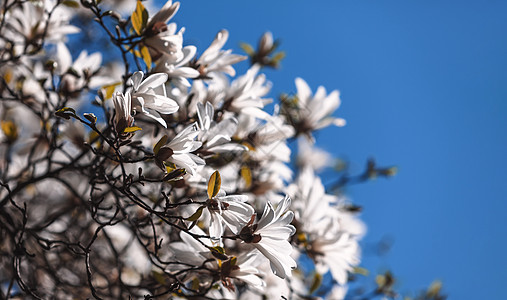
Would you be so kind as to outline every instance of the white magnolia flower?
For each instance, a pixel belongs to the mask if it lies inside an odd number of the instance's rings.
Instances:
[[[337,300],[341,300],[345,299],[348,290],[348,286],[346,285],[334,285],[327,297],[329,299]]]
[[[189,67],[188,68],[188,64],[193,57],[194,57],[197,50],[195,46],[186,46],[181,49],[181,53],[178,55],[162,55],[160,59],[156,63],[155,72],[161,72],[166,73],[171,80],[171,83],[183,90],[191,86],[187,78],[195,78],[199,76],[199,72],[193,68]]]
[[[278,114],[273,116],[269,116],[264,123],[259,123],[257,120],[250,118],[250,123],[254,122],[257,125],[249,125],[241,124],[243,130],[247,128],[251,131],[247,136],[247,142],[252,144],[254,149],[252,156],[259,161],[263,161],[269,159],[273,159],[289,163],[291,151],[286,142],[286,140],[292,137],[295,133],[293,127],[284,123],[284,121]],[[247,118],[240,118],[240,121],[244,121]],[[238,132],[239,136],[245,135],[243,134]],[[255,128],[253,132],[251,128]]]
[[[259,48],[258,50],[261,55],[266,55],[270,53],[273,49],[274,43],[273,37],[271,32],[268,31],[263,34],[259,42]]]
[[[269,263],[269,260],[262,258],[256,267],[260,272],[263,276],[262,278],[265,283],[265,286],[263,286],[262,291],[253,290],[247,290],[240,296],[239,300],[252,300],[275,299],[291,299],[290,295],[294,295],[291,291],[288,285],[288,281],[277,276],[272,273]],[[291,282],[296,278],[292,277]]]
[[[245,75],[239,77],[231,83],[231,85],[227,91],[225,99],[227,99],[224,104],[224,108],[230,111],[238,113],[247,114],[258,118],[265,119],[270,116],[262,110],[266,104],[270,103],[271,99],[262,98],[268,93],[271,88],[271,83],[267,81],[264,74],[257,75],[260,69],[260,65],[254,65],[249,69]]]
[[[56,49],[56,56],[55,60],[57,64],[56,73],[62,76],[60,86],[63,91],[71,93],[78,91],[86,85],[90,88],[93,89],[110,84],[116,81],[113,77],[101,73],[102,55],[98,52],[90,54],[85,50],[81,51],[78,57],[73,62],[71,54],[67,47],[64,43],[58,43]]]
[[[22,91],[24,96],[34,99],[38,105],[49,101],[52,105],[56,105],[58,98],[56,94],[50,91],[51,83],[51,73],[45,68],[40,60],[30,59],[26,56],[22,58],[20,63],[7,67],[12,77],[10,81],[11,88],[15,88],[16,82],[22,82]]]
[[[206,102],[210,102],[214,108],[218,108],[222,105],[224,97],[225,98],[229,83],[227,79],[221,76],[216,76],[213,80],[205,82],[204,80],[193,80],[191,90],[187,92],[185,97],[181,97],[182,105],[186,107],[187,111],[185,116],[188,115],[195,115],[197,112],[197,103],[205,104]],[[188,95],[192,95],[191,97]]]
[[[254,290],[263,291],[260,289],[266,286],[265,282],[258,276],[262,274],[261,273],[258,268],[259,262],[259,252],[248,252],[237,257],[237,259],[231,259],[222,264],[221,267],[222,282],[231,283],[227,278],[237,279],[246,283],[247,283],[249,288]]]
[[[197,266],[202,264],[206,260],[212,260],[213,256],[207,247],[212,247],[214,246],[209,239],[202,239],[198,240],[194,238],[188,233],[181,231],[179,235],[182,241],[178,242],[173,242],[168,245],[172,253],[172,257],[175,261],[183,263]],[[205,233],[199,227],[195,226],[190,231],[191,233],[199,235],[204,237]]]
[[[231,137],[236,131],[238,124],[237,120],[232,117],[223,119],[218,124],[214,120],[214,109],[210,102],[206,102],[206,104],[197,103],[198,126],[200,131],[198,138],[198,140],[202,141],[206,150],[214,153],[236,151],[243,151],[248,149],[244,146],[236,143],[228,143],[231,141]]]
[[[202,143],[194,140],[199,133],[195,124],[193,124],[184,129],[173,138],[171,142],[161,148],[158,153],[165,153],[162,159],[164,161],[173,163],[179,167],[185,168],[190,175],[194,175],[198,167],[205,165],[205,161],[201,158],[191,152],[195,151],[201,147]]]
[[[197,64],[201,76],[206,77],[213,77],[211,73],[218,72],[222,72],[231,76],[235,76],[236,73],[234,69],[231,65],[237,63],[246,59],[248,57],[242,55],[232,54],[232,50],[221,50],[227,41],[229,35],[228,31],[224,29],[217,33],[215,38],[209,47],[205,50],[197,61],[196,66]]]
[[[340,103],[339,92],[336,90],[327,95],[325,88],[320,85],[313,97],[311,90],[306,82],[300,78],[296,78],[295,82],[297,90],[297,104],[299,108],[300,118],[297,123],[296,128],[299,132],[306,133],[326,127],[332,124],[338,126],[345,126],[345,120],[341,118],[336,118],[331,116],[335,110],[339,107]]]
[[[321,222],[330,222],[338,217],[338,211],[337,207],[332,207],[331,204],[337,202],[337,196],[326,194],[324,186],[320,178],[314,174],[313,170],[309,167],[305,167],[300,173],[295,183],[294,183],[288,187],[288,193],[294,200],[292,205],[296,215],[296,219],[301,225],[305,232],[322,232],[324,226],[321,226]]]
[[[275,160],[265,160],[261,162],[262,166],[255,170],[253,176],[254,180],[248,190],[251,194],[251,201],[256,204],[256,208],[262,209],[266,202],[270,202],[274,204],[280,202],[280,193],[285,192],[286,187],[286,183],[292,179],[292,170],[283,162]]]
[[[240,232],[238,236],[245,242],[248,243],[260,251],[270,262],[271,268],[274,274],[282,278],[290,277],[292,269],[296,268],[297,264],[291,257],[292,247],[288,240],[296,231],[294,226],[290,225],[294,215],[292,211],[288,211],[291,201],[287,195],[278,205],[275,211],[270,202],[266,203],[265,209],[261,218],[256,224],[253,224],[253,216],[251,220]]]
[[[172,0],[168,0],[164,5],[156,14],[151,17],[146,26],[147,28],[151,28],[156,25],[160,23],[164,24],[168,22],[174,15],[178,11],[180,3],[178,2],[172,3]]]
[[[228,197],[224,191],[220,190],[218,195],[207,201],[207,207],[211,216],[211,221],[209,229],[211,238],[219,239],[222,237],[224,230],[224,224],[234,232],[237,233],[246,225],[254,213],[254,209],[246,201],[248,200],[248,196],[242,195],[229,195]]]
[[[5,18],[8,23],[7,30],[4,32],[6,40],[14,41],[17,53],[22,53],[24,47],[31,45],[37,45],[41,43],[41,39],[43,36],[46,43],[53,43],[63,41],[66,35],[80,32],[79,28],[69,24],[69,22],[73,15],[71,8],[60,5],[54,9],[57,1],[45,0],[40,1],[29,1],[23,2],[10,11]],[[48,12],[53,11],[50,18]]]
[[[129,92],[123,94],[120,92],[116,92],[113,96],[113,102],[115,110],[115,118],[116,124],[115,124],[117,132],[121,134],[124,132],[125,128],[132,126],[134,119],[132,116],[132,111],[131,96]]]
[[[215,270],[219,274],[220,284],[230,292],[235,290],[233,280],[239,280],[249,284],[249,287],[258,290],[265,285],[264,281],[259,277],[260,273],[257,267],[259,263],[259,252],[247,252],[237,257],[232,256],[227,259],[222,259],[219,264],[217,260],[212,254],[209,248],[216,246],[209,239],[201,238],[197,240],[189,234],[182,231],[180,233],[181,242],[172,242],[169,247],[173,255],[172,257],[174,261],[188,265],[201,266],[206,260],[208,269]],[[197,235],[205,235],[203,231],[197,227],[193,227],[190,232]],[[236,299],[237,297],[233,294],[227,293],[224,288],[220,288],[221,292],[225,292],[233,298],[226,297],[225,299]],[[206,282],[210,279],[202,277],[202,281]],[[195,278],[189,275],[187,280]],[[177,266],[171,269],[181,268]]]
[[[347,212],[340,209],[340,202],[337,196],[326,194],[320,178],[316,176],[310,167],[306,167],[301,172],[296,182],[289,187],[289,193],[294,199],[294,208],[301,233],[305,233],[306,239],[303,243],[306,249],[306,254],[314,260],[317,270],[322,274],[330,270],[334,278],[342,285],[347,283],[347,273],[360,262],[360,255],[358,241],[364,231],[364,226]]]
[[[176,24],[172,23],[168,25],[166,23],[172,18],[179,8],[179,2],[172,3],[172,0],[169,0],[148,22],[145,30],[143,34],[145,37],[145,43],[150,50],[151,56],[156,60],[162,55],[168,55],[176,58],[182,55],[181,51],[183,43],[182,35],[185,29],[181,29],[180,32],[176,33]]]
[[[144,74],[142,71],[137,71],[128,79],[127,84],[132,87],[130,90],[132,94],[133,105],[134,109],[155,120],[163,126],[167,128],[167,124],[160,114],[171,114],[175,112],[179,109],[177,102],[167,96],[165,88],[165,83],[168,78],[167,74],[157,73],[149,76],[143,80]]]
[[[347,283],[348,276],[348,272],[352,271],[354,266],[358,265],[360,262],[360,249],[357,240],[345,232],[340,234],[335,234],[332,238],[328,239],[322,238],[313,240],[311,246],[315,254],[316,268],[319,273],[323,274],[330,270],[333,277],[339,284],[344,285]]]

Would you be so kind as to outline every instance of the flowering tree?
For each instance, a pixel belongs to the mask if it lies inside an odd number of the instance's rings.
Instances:
[[[83,0],[79,3],[69,0],[4,0],[1,5],[0,34],[0,117],[1,121],[0,200],[0,292],[2,298],[25,297],[40,299],[96,298],[101,299],[153,298],[174,299],[297,299],[361,297],[367,299],[379,296],[398,297],[392,289],[393,279],[389,273],[379,276],[374,291],[347,293],[350,282],[361,270],[359,241],[365,232],[365,225],[358,217],[359,207],[352,204],[340,191],[344,185],[378,176],[392,176],[395,168],[379,168],[370,160],[364,173],[357,176],[337,173],[336,184],[326,190],[318,174],[320,169],[330,164],[329,155],[315,147],[314,132],[328,126],[344,126],[345,120],[331,116],[340,104],[339,93],[319,87],[314,93],[302,78],[295,78],[295,93],[282,95],[278,101],[266,98],[272,85],[261,72],[263,67],[277,67],[283,56],[269,32],[263,35],[256,50],[244,44],[252,65],[245,74],[237,76],[233,65],[249,58],[223,49],[228,37],[227,30],[219,31],[207,50],[184,44],[184,29],[170,22],[181,4],[169,1],[156,13],[149,13],[142,2],[134,3],[135,9],[125,12],[120,3]],[[443,299],[437,286],[432,286],[420,299]],[[91,41],[77,44],[73,34],[88,33]],[[87,49],[105,41],[99,52],[89,53]],[[103,56],[119,58],[103,65]],[[290,142],[298,155],[291,157]]]

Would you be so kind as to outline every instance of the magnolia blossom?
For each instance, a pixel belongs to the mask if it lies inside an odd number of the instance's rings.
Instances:
[[[131,76],[127,82],[131,87],[130,91],[132,95],[133,107],[147,116],[159,122],[162,126],[167,127],[165,120],[159,114],[171,114],[177,111],[179,108],[178,104],[172,99],[166,96],[165,83],[168,77],[167,74],[160,73],[152,74],[143,80],[144,74],[142,71],[138,71]]]
[[[268,31],[263,34],[259,42],[259,53],[261,56],[264,55],[268,54],[272,51],[274,44],[273,36],[271,32]]]
[[[285,124],[283,119],[277,115],[267,117],[264,123],[259,122],[257,119],[250,115],[241,115],[239,119],[239,125],[236,134],[237,136],[245,139],[252,149],[252,156],[257,160],[261,161],[273,158],[280,161],[287,162],[290,160],[291,151],[285,141],[294,135],[294,129],[289,125]]]
[[[256,252],[249,252],[229,261],[234,263],[229,265],[222,263],[222,277],[226,280],[230,278],[236,279],[247,283],[249,288],[259,291],[263,291],[260,289],[266,286],[266,283],[259,277],[263,274],[258,270],[259,260],[259,254]]]
[[[62,81],[61,88],[64,91],[68,93],[75,93],[86,85],[88,87],[93,89],[105,85],[113,83],[116,80],[110,76],[104,74],[100,74],[100,70],[102,63],[102,55],[98,52],[90,54],[85,50],[81,51],[78,57],[73,62],[70,52],[64,43],[57,43],[56,54],[56,72],[62,76],[61,81]]]
[[[182,40],[182,31],[176,34],[176,24],[166,24],[179,9],[179,2],[172,3],[172,0],[168,0],[165,4],[147,23],[145,32],[143,33],[146,37],[145,44],[149,47],[152,57],[158,58],[162,55],[181,56]]]
[[[347,280],[347,272],[351,271],[359,262],[360,253],[357,240],[364,231],[364,227],[360,229],[360,224],[350,226],[352,219],[347,212],[341,211],[337,196],[325,194],[325,190],[320,178],[316,176],[311,168],[305,167],[302,171],[295,183],[289,187],[289,193],[295,198],[295,203],[294,208],[299,229],[306,236],[303,242],[307,254],[315,261],[317,270],[322,274],[330,270],[334,278],[343,286]]]
[[[346,284],[348,277],[348,272],[352,271],[354,266],[360,263],[360,250],[357,241],[352,237],[346,233],[339,233],[329,239],[323,238],[316,239],[311,242],[311,248],[317,264],[317,269],[320,273],[324,273],[328,270],[330,270],[333,277],[339,284],[344,285]]]
[[[16,51],[18,53],[22,52],[24,47],[30,50],[29,46],[34,46],[41,45],[41,38],[45,37],[44,41],[53,43],[63,41],[66,35],[80,32],[78,27],[68,24],[72,16],[71,9],[61,5],[55,8],[56,2],[49,0],[41,0],[39,1],[29,1],[23,2],[16,6],[15,9],[9,11],[6,19],[8,23],[8,29],[2,37],[15,43]],[[51,17],[47,12],[53,11]]]
[[[314,299],[318,275],[331,274],[334,282],[323,294],[332,299],[342,299],[347,289],[348,275],[360,261],[359,242],[366,230],[355,208],[344,195],[329,195],[315,171],[329,164],[329,157],[312,144],[314,131],[332,124],[342,126],[344,121],[331,115],[341,102],[337,90],[329,94],[320,86],[314,94],[302,79],[296,78],[297,96],[284,96],[272,106],[268,97],[272,84],[260,70],[266,66],[276,67],[284,53],[273,54],[278,45],[269,32],[262,36],[257,51],[245,47],[252,63],[246,73],[236,77],[235,64],[247,58],[224,48],[229,36],[228,30],[219,30],[209,47],[200,49],[184,40],[185,28],[170,22],[181,4],[168,1],[157,13],[147,14],[151,4],[133,3],[136,7],[121,16],[116,6],[98,1],[82,0],[82,8],[69,10],[75,1],[37,0],[20,3],[11,1],[3,8],[0,30],[0,95],[5,101],[0,102],[0,172],[2,187],[0,197],[5,213],[1,214],[0,230],[14,237],[0,240],[0,273],[16,274],[16,257],[25,256],[17,280],[9,284],[11,292],[20,291],[20,297],[49,298],[79,298],[81,294],[107,299],[164,297],[174,299]],[[113,45],[94,53],[87,47],[66,41],[74,29],[68,22],[77,15],[81,18],[97,17],[99,32],[90,31],[89,22],[75,22],[92,33],[89,38],[104,34]],[[314,261],[316,277],[307,275],[304,266],[292,273],[302,257]],[[297,165],[289,141],[302,134],[309,138],[299,140]],[[146,48],[153,63],[140,64],[139,52],[147,63]],[[115,61],[102,67],[104,57]],[[377,170],[371,162],[368,169]],[[20,253],[9,251],[20,248]]]
[[[338,211],[336,207],[332,207],[331,204],[337,200],[336,196],[327,194],[320,178],[316,176],[311,168],[307,167],[302,170],[297,179],[293,184],[288,187],[288,192],[294,200],[294,208],[296,216],[296,220],[300,223],[302,228],[307,232],[319,231],[324,229],[321,222],[332,222],[328,220],[336,220]]]
[[[238,78],[232,82],[225,98],[228,99],[224,104],[227,109],[231,111],[249,115],[264,119],[268,118],[270,115],[262,110],[266,104],[270,103],[272,99],[266,99],[262,98],[268,93],[271,88],[271,83],[267,81],[264,74],[257,75],[260,69],[260,65],[254,65],[248,70],[246,74]]]
[[[214,109],[210,102],[206,102],[206,104],[197,103],[198,126],[200,131],[198,139],[204,143],[204,147],[210,152],[214,153],[236,151],[243,151],[248,149],[244,146],[236,143],[229,143],[231,140],[231,136],[235,133],[238,126],[238,121],[232,117],[224,119],[217,123],[214,120]]]
[[[199,227],[195,227],[190,230],[190,233],[188,233],[181,231],[179,235],[181,240],[180,242],[174,242],[170,243],[169,247],[171,251],[172,257],[175,260],[187,263],[193,265],[201,265],[203,261],[208,260],[213,261],[214,265],[213,256],[208,247],[212,247],[215,246],[210,240],[206,239],[196,239],[190,234],[202,235],[206,234]]]
[[[248,197],[244,195],[232,195],[226,196],[225,192],[219,191],[218,195],[209,200],[208,198],[207,207],[211,216],[211,221],[209,229],[210,233],[210,236],[216,239],[220,239],[224,231],[224,224],[234,232],[239,232],[243,226],[247,224],[254,212],[252,206],[247,203]]]
[[[205,82],[204,80],[193,80],[191,89],[188,91],[188,95],[192,95],[192,97],[181,97],[187,107],[188,111],[186,113],[189,115],[195,115],[197,112],[197,103],[205,104],[206,102],[210,102],[212,106],[216,109],[220,108],[226,95],[229,84],[228,80],[221,76],[216,76],[213,80]]]
[[[232,50],[227,50],[225,51],[221,49],[227,41],[229,34],[225,29],[218,32],[210,46],[205,50],[197,61],[196,64],[202,77],[212,77],[214,72],[222,72],[231,76],[235,76],[236,73],[234,69],[231,65],[246,59],[247,57],[235,54],[232,54]]]
[[[265,209],[261,218],[257,223],[253,223],[254,218],[243,228],[239,234],[240,238],[260,251],[270,262],[273,273],[281,278],[291,277],[291,270],[297,266],[296,262],[291,257],[292,247],[288,240],[296,231],[294,226],[290,225],[294,215],[289,209],[291,201],[287,195],[278,205],[275,211],[270,202],[266,203]]]
[[[261,287],[265,286],[265,282],[259,277],[260,273],[257,267],[259,263],[259,252],[249,252],[237,257],[229,257],[225,255],[219,263],[210,250],[217,245],[205,239],[197,239],[193,237],[189,233],[181,232],[180,235],[181,241],[171,243],[170,248],[173,255],[171,259],[191,265],[200,266],[207,260],[209,268],[217,270],[220,275],[221,284],[226,288],[230,290],[234,290],[234,286],[231,280],[233,279],[242,281],[250,285],[250,288],[259,290]],[[203,236],[204,232],[195,226],[190,232],[193,234]]]
[[[300,78],[296,78],[295,82],[297,89],[297,105],[300,110],[300,120],[298,120],[297,129],[303,132],[307,132],[320,129],[328,126],[332,124],[338,126],[345,126],[345,120],[341,118],[336,118],[331,116],[334,111],[339,107],[340,103],[339,92],[336,90],[327,95],[324,87],[320,86],[312,97],[311,90],[306,82]]]
[[[290,299],[289,295],[293,294],[287,280],[281,278],[273,274],[269,265],[269,261],[263,258],[256,267],[263,276],[263,281],[266,283],[261,292],[254,289],[247,290],[240,296],[239,300],[252,300],[275,299]],[[298,277],[291,277],[291,283]]]
[[[191,152],[196,150],[201,147],[202,143],[194,140],[199,133],[194,123],[194,125],[189,126],[176,135],[167,145],[162,146],[158,154],[164,156],[159,158],[163,161],[173,163],[178,167],[185,168],[188,173],[194,175],[198,167],[205,165],[204,160]]]
[[[25,57],[22,61],[23,65],[19,66],[20,65],[9,66],[8,71],[16,79],[11,81],[11,88],[15,88],[15,83],[22,79],[23,84],[22,89],[23,95],[28,96],[33,99],[38,103],[44,103],[46,100],[55,105],[57,96],[55,93],[47,93],[44,91],[50,87],[51,75],[46,69],[40,61],[34,61]]]
[[[113,102],[115,110],[116,129],[118,133],[122,134],[126,128],[132,126],[134,119],[131,114],[132,113],[132,109],[131,96],[128,92],[124,94],[120,93],[121,92],[116,92],[113,97]]]
[[[164,55],[156,62],[156,66],[154,70],[157,72],[162,72],[166,73],[171,80],[171,83],[180,88],[180,89],[184,89],[186,87],[190,87],[190,82],[189,84],[188,78],[195,78],[199,76],[199,72],[192,68],[187,66],[190,61],[195,55],[196,51],[197,51],[195,46],[186,46],[181,49],[181,55]]]

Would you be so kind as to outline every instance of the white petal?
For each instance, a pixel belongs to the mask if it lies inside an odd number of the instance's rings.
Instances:
[[[163,73],[155,73],[146,78],[140,85],[138,89],[139,92],[144,92],[150,89],[154,89],[164,84],[168,79],[168,78],[167,74]]]
[[[64,43],[58,43],[57,46],[57,53],[59,65],[58,66],[59,73],[62,74],[68,70],[72,64],[72,57],[69,50],[68,49]]]
[[[311,90],[308,85],[303,79],[299,77],[295,79],[296,89],[297,87],[298,100],[300,101],[300,105],[299,106],[305,107],[310,99],[312,94]]]
[[[179,2],[172,4],[172,0],[168,0],[160,10],[149,21],[147,25],[148,28],[152,26],[156,23],[158,22],[167,23],[178,10],[179,8]]]

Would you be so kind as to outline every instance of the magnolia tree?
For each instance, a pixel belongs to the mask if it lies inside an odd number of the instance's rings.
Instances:
[[[269,32],[263,35],[256,49],[243,44],[247,57],[223,48],[228,38],[227,29],[219,32],[206,50],[184,43],[184,28],[170,21],[181,5],[170,1],[157,11],[148,12],[148,4],[83,0],[79,3],[72,0],[4,0],[1,4],[0,35],[0,157],[0,293],[3,298],[72,299],[317,299],[398,297],[393,288],[394,281],[390,273],[379,275],[372,289],[354,288],[352,281],[362,274],[359,242],[365,232],[365,226],[358,216],[360,208],[349,201],[340,191],[343,186],[378,176],[392,176],[395,168],[379,168],[370,160],[364,173],[352,176],[337,171],[334,185],[325,189],[318,171],[331,164],[329,155],[315,147],[314,132],[328,126],[344,126],[345,120],[332,116],[340,104],[339,92],[318,87],[315,93],[302,78],[295,78],[295,90],[275,100],[266,98],[272,86],[261,71],[263,67],[277,67],[283,56]],[[234,65],[250,56],[250,66],[245,74],[236,75]],[[443,299],[436,284],[419,297],[426,299]],[[111,60],[104,65],[103,56]]]

